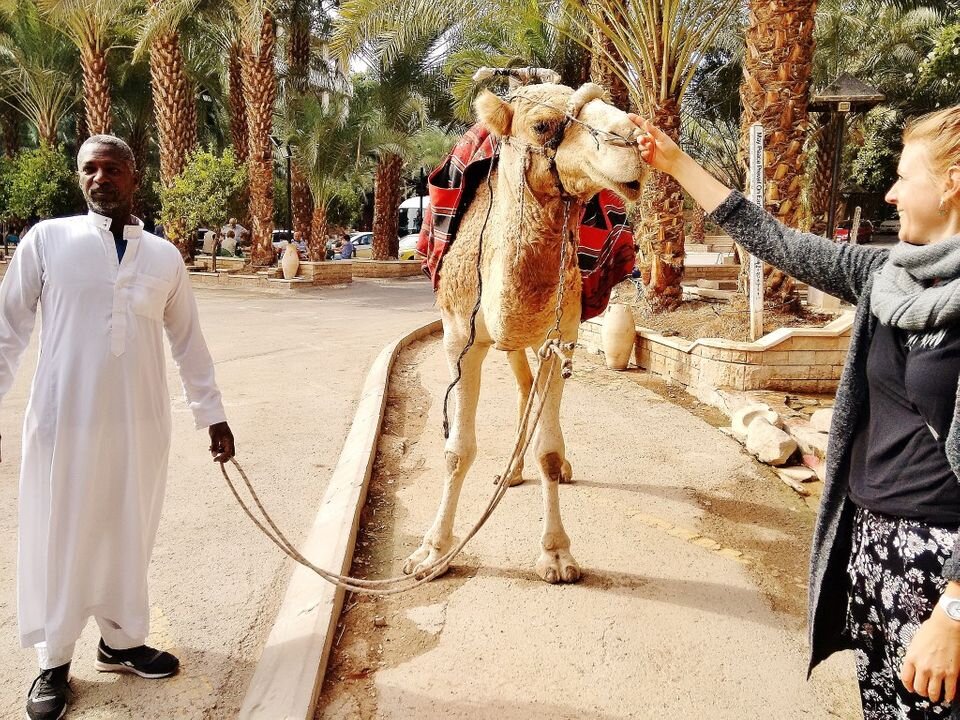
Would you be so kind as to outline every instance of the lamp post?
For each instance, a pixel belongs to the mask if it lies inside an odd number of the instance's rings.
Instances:
[[[844,72],[825,88],[813,96],[809,105],[810,110],[832,114],[829,123],[834,124],[834,141],[828,210],[827,237],[833,240],[836,224],[836,208],[840,169],[847,114],[854,112],[863,112],[877,105],[886,98],[882,93]]]

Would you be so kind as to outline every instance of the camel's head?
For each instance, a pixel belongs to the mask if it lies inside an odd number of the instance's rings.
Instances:
[[[635,141],[641,132],[628,118],[626,113],[603,101],[603,89],[590,82],[576,91],[564,85],[544,84],[520,87],[505,100],[488,91],[481,92],[475,103],[478,119],[494,134],[506,140],[522,154],[527,146],[534,149],[527,179],[534,191],[548,195],[558,194],[557,174],[564,191],[584,201],[603,189],[610,189],[628,200],[639,198],[644,166]],[[555,158],[557,175],[550,169],[549,157]]]

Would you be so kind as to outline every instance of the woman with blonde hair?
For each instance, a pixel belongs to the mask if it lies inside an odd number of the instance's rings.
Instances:
[[[640,155],[655,168],[672,176],[731,236],[753,254],[802,281],[857,305],[850,346],[836,398],[827,456],[827,477],[812,542],[809,598],[810,669],[837,650],[854,649],[865,720],[960,717],[949,705],[956,701],[960,658],[960,413],[960,105],[921,117],[906,126],[896,182],[884,199],[897,207],[900,218],[899,243],[890,250],[836,243],[785,226],[710,175],[655,126],[634,115],[631,119],[649,134],[641,139]]]

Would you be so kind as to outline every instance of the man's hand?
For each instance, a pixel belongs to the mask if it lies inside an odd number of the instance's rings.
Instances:
[[[234,438],[227,422],[220,422],[209,427],[209,433],[211,442],[210,449],[216,463],[224,463],[235,455],[235,447]]]
[[[939,607],[935,607],[931,615],[920,627],[908,647],[900,673],[901,680],[907,690],[936,702],[953,702],[956,697],[958,678],[960,674],[960,622],[952,619]]]

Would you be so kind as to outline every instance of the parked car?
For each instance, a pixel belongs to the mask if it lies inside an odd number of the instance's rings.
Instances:
[[[369,259],[372,255],[372,250],[373,232],[356,232],[351,235],[351,240],[355,248],[354,258]]]
[[[861,220],[858,231],[856,242],[859,244],[865,244],[871,241],[874,231],[873,223],[869,220]],[[852,221],[848,220],[840,223],[836,228],[834,237],[837,242],[850,242],[850,233],[852,225]]]
[[[890,218],[879,223],[876,228],[876,233],[884,235],[897,235],[900,230],[900,222],[899,218]]]
[[[419,240],[419,234],[411,234],[401,238],[399,242],[399,260],[412,260],[421,259],[422,256],[417,252],[417,244]]]

